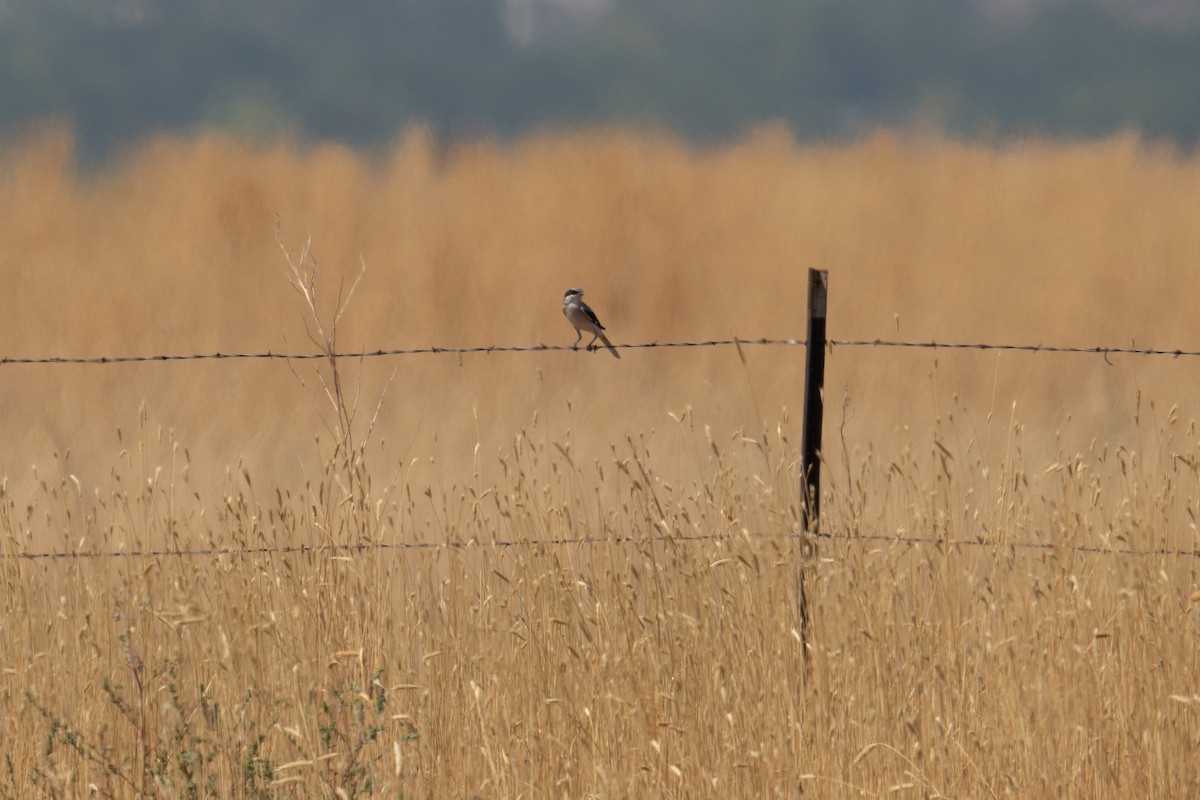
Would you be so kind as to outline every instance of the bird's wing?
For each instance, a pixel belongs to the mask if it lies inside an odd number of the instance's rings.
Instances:
[[[605,328],[600,322],[597,316],[589,306],[582,302],[579,303],[580,308],[590,321],[603,331]]]

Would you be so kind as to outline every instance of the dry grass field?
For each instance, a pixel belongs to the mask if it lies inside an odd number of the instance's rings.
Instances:
[[[137,364],[0,366],[0,568],[3,572],[0,797],[1183,797],[1200,793],[1200,583],[1195,555],[1200,498],[1200,359],[834,346],[828,357],[822,534],[811,551],[795,536],[803,347],[753,346],[639,350],[400,356],[339,361],[345,405],[330,403],[326,362],[215,360]],[[558,310],[565,288],[582,284],[616,343],[803,336],[807,267],[829,270],[831,338],[1200,349],[1192,294],[1200,269],[1200,158],[1126,138],[1089,144],[1032,141],[974,145],[882,133],[855,143],[810,147],[770,128],[718,149],[614,130],[539,135],[516,143],[440,143],[416,128],[382,152],[166,139],[145,142],[99,173],[76,169],[70,137],[50,127],[0,153],[0,309],[7,357],[312,351],[313,310],[326,325],[366,264],[338,328],[338,350],[571,343],[575,335]],[[315,310],[289,284],[288,261],[317,280]],[[802,575],[812,617],[806,667],[796,597]],[[25,558],[52,550],[80,557]]]

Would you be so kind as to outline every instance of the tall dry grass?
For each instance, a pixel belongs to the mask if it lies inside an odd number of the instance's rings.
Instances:
[[[1200,737],[1195,560],[1159,551],[1195,548],[1200,464],[1191,360],[835,349],[828,360],[825,533],[812,560],[784,532],[795,528],[800,348],[627,351],[622,361],[583,352],[376,359],[340,364],[349,399],[359,396],[354,453],[339,450],[338,416],[321,391],[328,364],[240,362],[2,368],[4,630],[2,792],[9,796],[705,796],[1182,796],[1196,791]],[[829,269],[831,336],[1197,348],[1186,290],[1200,265],[1200,160],[1126,139],[1090,144],[1023,142],[989,147],[882,135],[853,144],[812,148],[770,130],[713,151],[617,131],[546,135],[518,142],[444,145],[415,129],[382,154],[282,145],[257,149],[218,140],[147,142],[101,174],[78,173],[67,136],[50,128],[4,154],[0,190],[0,264],[9,356],[311,350],[312,310],[328,321],[365,261],[367,269],[338,330],[340,349],[572,341],[558,308],[563,289],[581,283],[617,342],[801,335],[806,266]],[[292,291],[275,233],[297,264],[310,231],[319,275],[315,309]],[[215,550],[207,556],[14,559],[48,549],[89,552]],[[794,594],[802,563],[814,619],[806,674]],[[870,537],[899,534],[956,543],[920,546]]]

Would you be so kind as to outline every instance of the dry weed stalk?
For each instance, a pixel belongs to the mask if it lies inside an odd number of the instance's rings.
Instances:
[[[287,280],[304,302],[304,324],[307,338],[322,353],[325,369],[318,368],[314,371],[327,405],[327,412],[317,412],[334,442],[334,448],[326,460],[325,476],[340,489],[341,498],[334,498],[324,492],[326,532],[333,530],[329,523],[335,508],[348,501],[356,510],[371,512],[370,481],[365,462],[366,449],[376,426],[388,392],[395,380],[394,371],[382,390],[360,437],[355,434],[361,396],[362,361],[360,355],[353,395],[347,392],[341,360],[350,356],[338,351],[339,326],[366,271],[366,263],[360,254],[358,271],[347,291],[344,280],[340,285],[332,319],[328,321],[321,308],[318,293],[319,264],[313,251],[312,234],[308,233],[299,255],[294,257],[282,240],[281,225],[277,217],[275,238],[285,260]],[[306,383],[289,361],[289,367],[303,387]],[[332,422],[326,414],[332,413]]]

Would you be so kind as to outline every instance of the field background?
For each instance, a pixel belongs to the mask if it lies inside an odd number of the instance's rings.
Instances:
[[[840,795],[1180,796],[1197,790],[1200,715],[1195,558],[995,547],[912,547],[873,540],[823,541],[806,574],[814,615],[810,673],[804,675],[793,596],[802,554],[796,540],[765,536],[794,528],[803,348],[749,347],[586,354],[563,352],[369,359],[342,367],[360,394],[359,441],[390,379],[362,459],[371,484],[345,492],[314,362],[205,361],[139,365],[5,366],[0,392],[5,552],[599,537],[605,545],[62,561],[5,559],[3,690],[8,793],[198,796],[559,796]],[[513,143],[441,143],[415,128],[383,152],[167,138],[146,142],[100,173],[79,173],[69,134],[47,127],[0,155],[0,309],[8,357],[307,350],[304,303],[288,284],[278,238],[296,259],[311,233],[323,314],[368,265],[340,328],[339,350],[572,342],[559,308],[566,287],[581,284],[616,342],[803,336],[807,267],[830,271],[830,337],[1200,349],[1192,293],[1200,268],[1200,159],[1127,138],[1087,144],[1029,141],[976,145],[882,133],[849,145],[807,146],[769,128],[727,146],[700,150],[668,137],[611,130],[540,135]],[[835,348],[827,363],[825,532],[1123,548],[1196,547],[1198,363],[1191,359]],[[666,531],[717,538],[683,545],[656,540]]]
[[[673,140],[610,132],[550,135],[505,146],[485,142],[441,146],[417,129],[374,158],[338,148],[246,147],[214,140],[149,142],[102,175],[77,175],[69,137],[51,128],[5,154],[2,192],[5,354],[22,356],[307,351],[303,304],[288,285],[275,231],[294,254],[311,232],[327,315],[364,260],[368,269],[340,334],[342,350],[435,345],[569,344],[575,336],[558,311],[566,286],[581,284],[617,342],[803,336],[807,267],[830,270],[830,337],[1200,348],[1192,309],[1178,298],[1200,269],[1200,162],[1124,139],[1096,144],[1017,144],[987,147],[881,135],[855,145],[804,148],[770,130],[725,148],[701,152]],[[487,462],[537,410],[553,431],[568,427],[567,404],[574,409],[577,446],[603,453],[622,433],[654,431],[689,405],[722,433],[768,424],[801,398],[803,350],[749,348],[745,369],[733,351],[637,352],[620,361],[567,354],[388,359],[363,365],[363,396],[370,407],[394,368],[398,372],[379,431],[396,452],[439,458],[439,483],[469,472],[477,441]],[[291,483],[312,439],[315,398],[284,363],[196,363],[105,367],[10,367],[3,387],[4,473],[17,482],[50,454],[71,452],[70,468],[89,487],[103,480],[119,447],[114,431],[135,428],[140,408],[203,458],[194,468],[206,487],[239,461],[269,482]],[[851,350],[829,358],[828,406],[852,445],[890,442],[899,428],[926,431],[957,397],[979,426],[988,413],[1017,418],[1045,433],[1071,428],[1076,444],[1129,435],[1138,392],[1194,416],[1193,365],[1166,360],[1040,355]],[[311,385],[311,364],[293,367]]]

